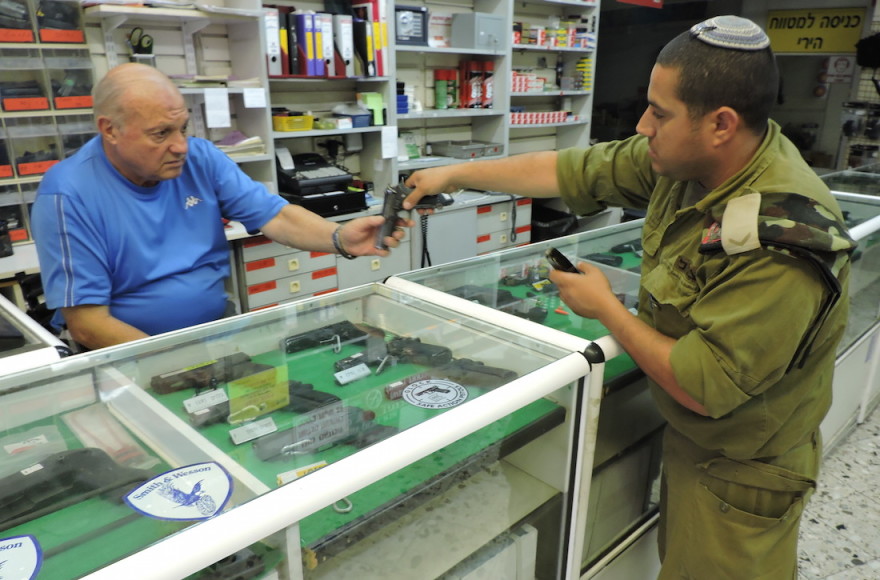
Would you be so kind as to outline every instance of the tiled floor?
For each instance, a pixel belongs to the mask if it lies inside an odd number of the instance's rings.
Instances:
[[[802,521],[799,550],[800,558],[800,580],[877,580],[880,576],[880,409],[875,409],[865,422],[857,427],[826,457],[820,478],[818,490],[808,505]]]

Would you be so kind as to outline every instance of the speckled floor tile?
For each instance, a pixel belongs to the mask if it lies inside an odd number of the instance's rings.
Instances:
[[[877,580],[880,576],[880,495],[876,490],[880,475],[880,413],[875,410],[862,425],[858,426],[825,458],[817,492],[805,510],[800,533],[799,556],[800,580]]]
[[[861,540],[853,539],[844,524],[835,524],[818,513],[807,511],[802,519],[799,543],[799,559],[802,580],[819,580],[874,559],[869,549]]]
[[[847,569],[836,574],[825,578],[822,580],[877,580],[880,576],[880,560],[877,560]]]

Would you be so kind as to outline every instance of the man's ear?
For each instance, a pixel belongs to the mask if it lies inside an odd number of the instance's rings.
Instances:
[[[728,141],[733,138],[740,127],[742,121],[738,113],[730,107],[724,106],[717,109],[712,113],[713,131],[714,137],[717,143],[721,144]]]
[[[116,137],[116,132],[114,129],[116,128],[110,118],[106,116],[99,116],[96,123],[99,134],[101,135],[103,139],[109,142],[113,142]]]

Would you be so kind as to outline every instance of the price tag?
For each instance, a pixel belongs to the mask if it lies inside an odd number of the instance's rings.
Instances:
[[[217,405],[228,401],[228,397],[224,389],[214,389],[205,393],[186,399],[183,403],[185,410],[191,414],[196,413]]]
[[[230,430],[229,434],[234,444],[239,445],[246,442],[268,434],[278,430],[271,416],[257,421],[248,423],[234,429]]]

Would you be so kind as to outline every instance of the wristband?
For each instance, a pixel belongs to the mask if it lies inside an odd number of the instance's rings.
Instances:
[[[332,242],[335,249],[337,253],[345,259],[352,260],[357,257],[347,252],[344,248],[341,242],[340,237],[340,231],[343,226],[339,225],[332,234]]]

